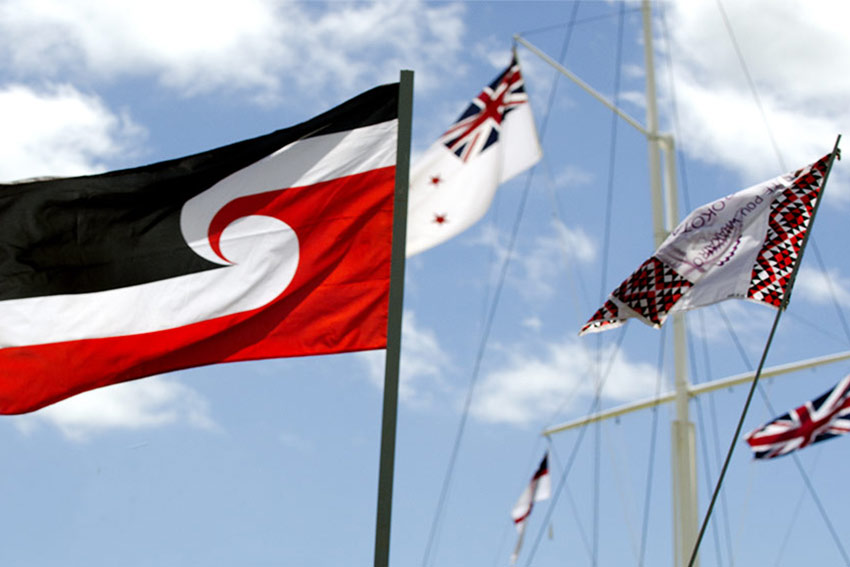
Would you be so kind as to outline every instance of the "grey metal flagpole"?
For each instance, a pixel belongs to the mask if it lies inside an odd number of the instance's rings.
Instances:
[[[406,237],[413,98],[413,71],[403,69],[400,74],[398,109],[398,124],[390,280],[387,338],[378,491],[374,563],[374,567],[388,567],[389,555],[397,413],[401,343],[401,332],[405,262]]]
[[[825,172],[820,192],[814,207],[807,231],[804,236],[800,251],[791,274],[785,294],[776,315],[754,377],[739,420],[707,510],[692,552],[688,566],[692,567],[696,560],[701,542],[705,532],[731,459],[732,454],[739,439],[743,424],[753,397],[770,347],[782,313],[787,308],[804,252],[814,225],[815,218],[822,201],[827,181],[833,164],[840,151],[839,146],[842,135],[838,135]]]

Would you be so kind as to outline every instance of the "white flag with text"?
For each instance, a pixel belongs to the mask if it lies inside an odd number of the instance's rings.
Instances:
[[[606,302],[581,329],[580,334],[611,329],[620,326],[629,318],[636,318],[654,327],[660,327],[669,314],[705,306],[731,298],[746,299],[779,308],[784,300],[831,158],[829,153],[814,164],[741,191],[698,208],[677,226],[651,257],[613,291]]]

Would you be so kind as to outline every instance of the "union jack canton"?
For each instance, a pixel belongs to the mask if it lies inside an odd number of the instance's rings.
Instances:
[[[528,99],[517,58],[514,56],[510,64],[502,74],[498,77],[475,98],[454,124],[453,123],[440,139],[449,149],[465,162],[478,154],[498,141],[502,122],[507,114],[519,105],[527,103]]]
[[[850,374],[832,389],[815,399],[777,418],[765,425],[747,434],[744,438],[750,446],[756,459],[770,459],[827,439],[850,432]]]

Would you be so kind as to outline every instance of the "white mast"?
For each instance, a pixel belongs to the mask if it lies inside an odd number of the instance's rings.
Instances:
[[[654,243],[656,248],[665,239],[670,230],[678,224],[677,188],[675,176],[675,155],[672,136],[661,136],[658,131],[658,120],[655,82],[651,11],[649,0],[642,0],[643,30],[646,72],[647,128],[643,127],[635,120],[571,73],[519,36],[514,36],[517,40],[620,116],[647,137],[648,143],[651,198],[652,202]],[[673,519],[675,537],[674,554],[674,565],[681,566],[688,560],[696,538],[698,523],[694,425],[689,418],[689,383],[687,374],[686,333],[683,314],[673,315],[674,374],[676,416],[672,423]],[[662,187],[661,164],[662,143],[665,155],[665,187]]]
[[[695,439],[694,426],[689,414],[689,394],[690,385],[687,372],[687,343],[684,313],[673,314],[674,391],[675,417],[671,425],[671,447],[674,547],[674,566],[682,566],[687,563],[695,542],[699,524],[697,504]],[[654,59],[651,10],[649,0],[642,0],[643,33],[646,81],[646,114],[648,134],[649,166],[653,213],[654,242],[656,249],[678,223],[677,185],[675,175],[675,151],[671,137],[665,137],[665,183],[662,189],[660,151],[661,141],[658,131],[657,99],[655,85]],[[698,567],[698,560],[693,564]]]

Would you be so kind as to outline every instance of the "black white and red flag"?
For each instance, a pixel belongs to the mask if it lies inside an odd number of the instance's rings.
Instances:
[[[671,233],[650,258],[612,292],[605,303],[580,330],[581,334],[617,328],[631,317],[652,326],[659,328],[670,314],[698,308],[732,298],[745,299],[779,308],[784,299],[832,157],[828,154],[815,163],[704,205],[693,211]]]
[[[535,502],[546,500],[551,497],[551,477],[549,473],[547,452],[542,459],[529,484],[523,491],[512,510],[512,518],[518,533],[518,539],[511,557],[511,565],[516,564],[522,544],[527,523]]]
[[[84,177],[39,180],[0,185],[0,414],[26,413],[86,390],[172,370],[223,362],[385,348],[396,152],[398,84],[374,88],[302,124],[203,153],[137,168]]]
[[[850,432],[850,374],[833,388],[817,398],[776,418],[746,435],[745,440],[750,446],[756,459],[768,459],[784,455],[801,448]]]

